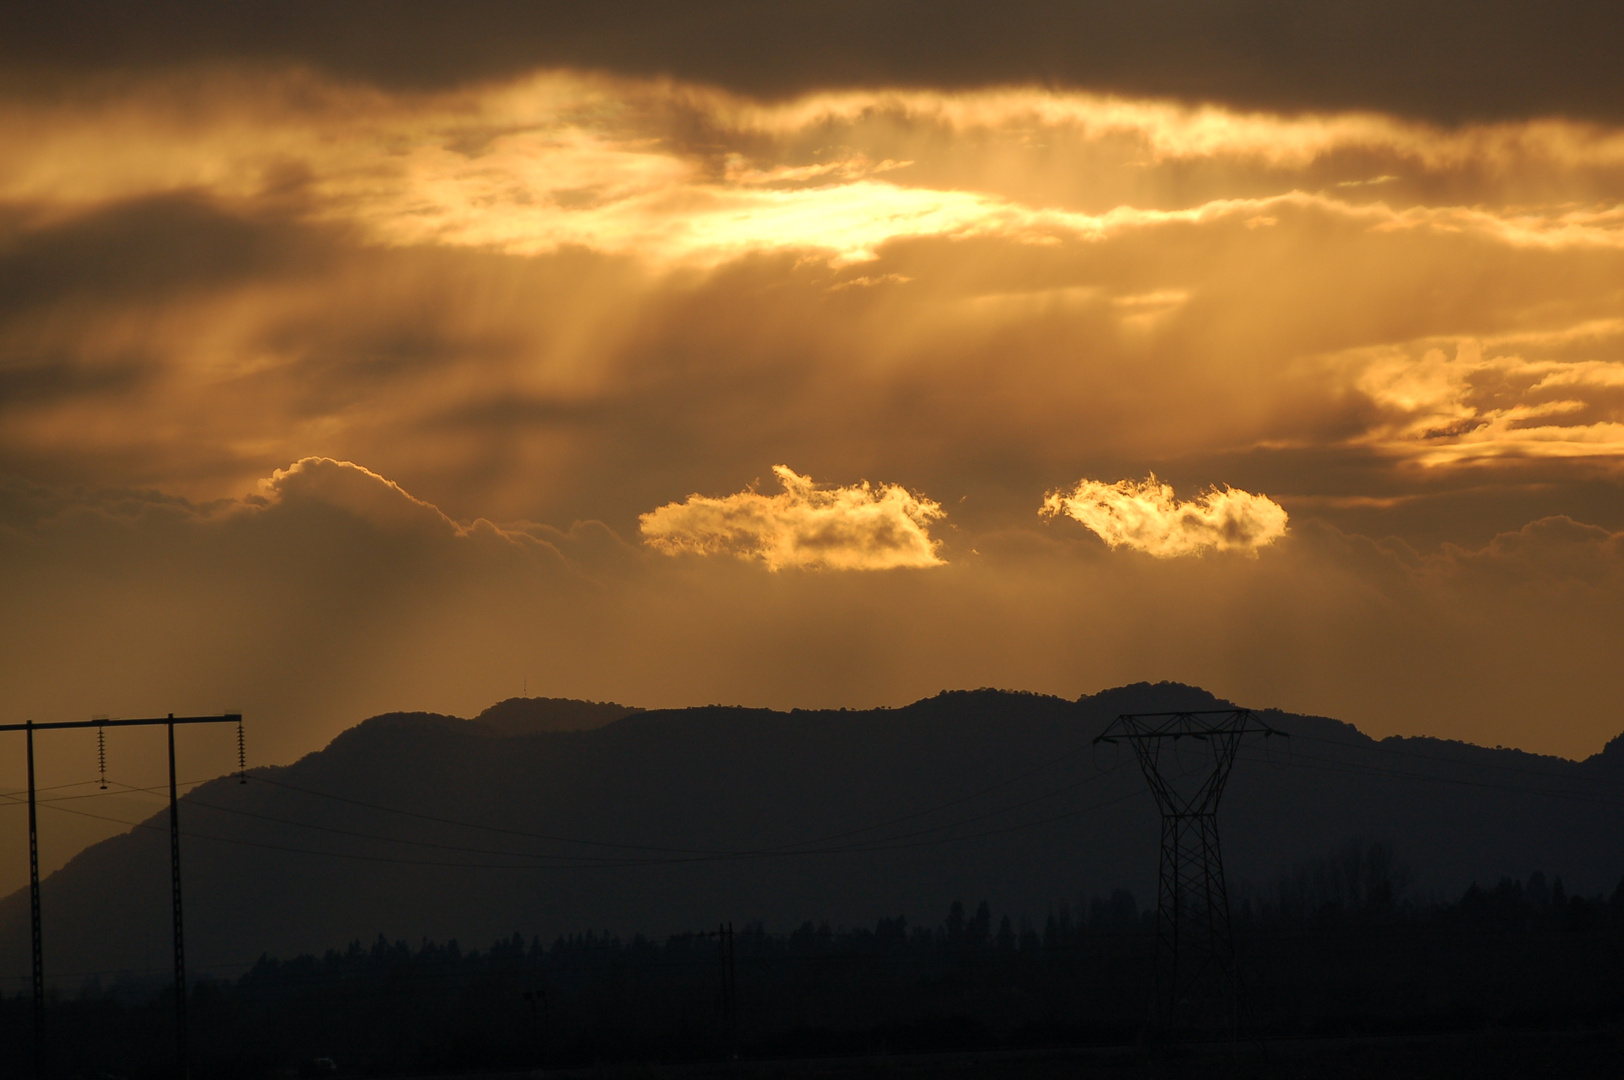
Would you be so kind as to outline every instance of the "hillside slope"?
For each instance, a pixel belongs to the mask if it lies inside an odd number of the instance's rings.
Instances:
[[[1207,692],[1174,684],[1137,685],[1074,700],[996,691],[951,692],[897,710],[790,712],[715,707],[651,712],[578,702],[506,701],[475,721],[423,713],[372,717],[291,766],[255,770],[247,786],[226,778],[201,786],[182,801],[188,952],[195,973],[227,972],[265,952],[283,956],[377,937],[451,939],[481,947],[500,934],[552,935],[592,928],[655,934],[759,918],[779,929],[807,919],[864,924],[885,913],[936,918],[955,897],[1039,920],[1055,903],[1124,886],[1149,903],[1155,888],[1158,816],[1129,750],[1091,741],[1120,712],[1221,706]],[[1624,869],[1624,739],[1584,763],[1423,739],[1372,740],[1336,720],[1264,712],[1263,719],[1293,737],[1256,742],[1241,753],[1219,817],[1232,889],[1267,888],[1280,874],[1355,835],[1386,840],[1412,868],[1417,889],[1446,890],[1538,869],[1563,876],[1570,891],[1610,890]],[[166,816],[88,849],[44,883],[45,962],[54,979],[136,969],[167,955],[169,902]],[[27,973],[27,895],[20,892],[0,901],[0,974]]]

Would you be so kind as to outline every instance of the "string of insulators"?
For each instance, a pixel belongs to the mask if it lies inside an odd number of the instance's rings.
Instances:
[[[105,728],[98,726],[97,730],[98,742],[98,762],[100,777],[100,790],[107,790],[106,771],[105,736]]]
[[[237,726],[237,749],[239,784],[247,784],[246,773],[245,738],[242,720],[239,718]]]

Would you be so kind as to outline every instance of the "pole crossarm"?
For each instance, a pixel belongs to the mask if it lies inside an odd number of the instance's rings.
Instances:
[[[205,716],[146,718],[138,719],[96,719],[80,721],[34,722],[0,725],[0,731],[52,730],[60,729],[164,725],[171,724],[221,723],[240,723],[242,718],[241,714],[221,714]]]
[[[1093,742],[1129,741],[1162,816],[1155,969],[1146,1025],[1167,1033],[1216,1025],[1234,1032],[1239,1022],[1241,982],[1234,956],[1224,871],[1216,821],[1217,807],[1240,746],[1247,736],[1287,736],[1259,720],[1249,709],[1235,708],[1119,715]],[[1203,749],[1182,756],[1176,749],[1179,740],[1190,740]]]

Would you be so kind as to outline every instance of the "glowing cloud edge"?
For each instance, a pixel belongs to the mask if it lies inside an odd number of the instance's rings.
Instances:
[[[1178,502],[1170,485],[1162,484],[1152,472],[1144,481],[1126,479],[1111,483],[1083,478],[1070,492],[1056,490],[1047,494],[1038,514],[1044,517],[1069,516],[1102,538],[1113,550],[1123,545],[1161,559],[1195,555],[1210,549],[1242,552],[1255,558],[1261,548],[1272,544],[1286,534],[1288,516],[1284,508],[1266,496],[1225,486],[1211,488],[1190,501]]]
[[[894,484],[871,485],[867,480],[848,486],[824,486],[780,464],[772,468],[784,490],[778,495],[761,495],[752,488],[722,498],[694,494],[639,516],[640,529],[645,545],[664,554],[729,555],[763,562],[770,572],[788,568],[815,570],[877,570],[944,565],[938,551],[941,541],[929,538],[929,524],[946,516],[939,504]]]

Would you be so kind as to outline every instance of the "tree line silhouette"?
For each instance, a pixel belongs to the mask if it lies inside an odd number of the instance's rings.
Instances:
[[[809,921],[787,933],[747,923],[735,934],[736,1034],[720,1009],[722,953],[714,931],[655,938],[593,930],[545,942],[518,935],[466,952],[457,942],[376,941],[289,959],[262,957],[237,978],[204,979],[191,989],[195,1077],[286,1075],[328,1058],[348,1074],[381,1074],[577,1066],[617,1062],[948,1051],[1132,1042],[1144,1014],[1154,914],[1125,889],[1061,904],[1036,921],[954,901],[939,924],[883,916],[871,926],[837,928]],[[1351,1035],[1475,1031],[1487,1025],[1538,1030],[1611,1024],[1624,1014],[1624,879],[1611,895],[1575,896],[1539,872],[1445,898],[1415,895],[1406,868],[1387,845],[1354,839],[1280,877],[1269,890],[1236,889],[1233,907],[1248,1026],[1256,1035]],[[159,980],[128,974],[88,976],[75,992],[54,991],[48,1016],[51,1073],[58,1075],[167,1076],[173,1067],[168,1025],[171,996]],[[0,1032],[7,1047],[29,1045],[29,1000],[20,993],[0,1000]],[[29,1056],[0,1057],[2,1075],[27,1075]]]

